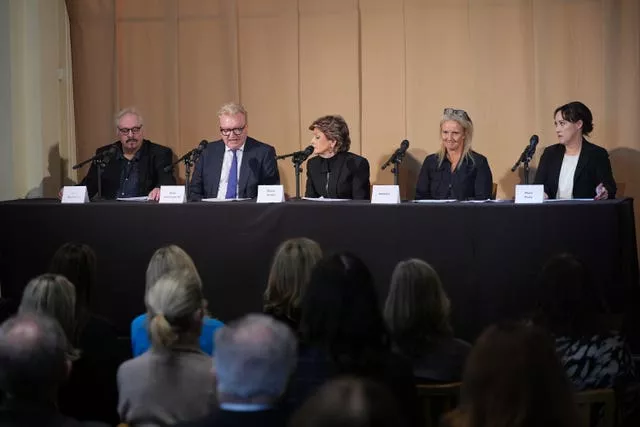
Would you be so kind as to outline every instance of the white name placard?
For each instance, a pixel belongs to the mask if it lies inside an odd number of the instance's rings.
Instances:
[[[176,204],[185,203],[186,201],[185,187],[178,185],[164,185],[160,187],[160,194],[159,203],[171,203]]]
[[[543,203],[544,199],[544,185],[516,185],[515,200],[516,204],[522,203],[523,204],[528,204]]]
[[[62,203],[80,204],[89,202],[88,192],[86,186],[65,186],[63,188],[61,202]]]
[[[258,190],[257,203],[281,203],[285,201],[283,185],[259,185]]]
[[[401,202],[400,198],[399,185],[373,185],[371,203],[374,204],[398,204]]]

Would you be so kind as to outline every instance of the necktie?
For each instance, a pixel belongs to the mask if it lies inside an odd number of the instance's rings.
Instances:
[[[232,150],[233,156],[231,167],[229,173],[227,188],[226,195],[226,199],[233,199],[237,198],[237,177],[238,167],[237,154],[237,150]]]

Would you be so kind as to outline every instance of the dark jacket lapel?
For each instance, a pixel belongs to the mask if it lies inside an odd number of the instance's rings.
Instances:
[[[329,179],[328,194],[330,198],[339,198],[338,184],[342,182],[341,179],[341,175],[346,172],[343,170],[345,169],[344,164],[348,156],[347,152],[336,153],[336,157],[331,167]]]
[[[219,143],[211,144],[213,151],[210,162],[211,166],[211,175],[210,186],[208,190],[205,194],[209,194],[212,198],[218,197],[218,188],[219,188],[222,166],[226,149],[224,142],[220,139]],[[206,163],[202,166],[206,167]]]
[[[146,195],[149,191],[149,183],[151,180],[148,172],[152,169],[152,165],[153,159],[150,152],[150,141],[144,140],[140,149],[140,155],[138,163],[138,194],[142,195]]]
[[[247,137],[244,147],[243,152],[242,159],[240,167],[240,174],[238,184],[238,197],[242,198],[246,197],[246,190],[248,183],[249,177],[251,173],[250,166],[251,165],[250,161],[252,157],[253,153],[254,143],[250,137]]]
[[[574,184],[578,179],[581,173],[584,169],[587,164],[588,164],[592,146],[589,142],[584,139],[583,138],[581,150],[575,172],[574,179]]]

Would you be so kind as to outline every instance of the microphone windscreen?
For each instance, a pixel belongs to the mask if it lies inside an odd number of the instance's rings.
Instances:
[[[313,145],[309,145],[309,146],[305,148],[304,153],[307,156],[311,155],[314,151],[314,149]]]
[[[402,147],[403,151],[406,151],[408,149],[409,145],[409,141],[407,140],[403,140],[401,143],[401,149]]]
[[[202,140],[198,146],[197,149],[198,152],[202,152],[206,147],[208,145],[208,141],[206,140]]]

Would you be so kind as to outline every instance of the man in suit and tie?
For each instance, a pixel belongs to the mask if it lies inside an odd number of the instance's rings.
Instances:
[[[286,389],[297,360],[297,341],[290,327],[265,314],[250,314],[217,330],[215,336],[214,365],[213,369],[219,406],[207,417],[196,421],[178,424],[182,427],[286,427],[286,412],[280,407],[279,402]]]
[[[190,200],[199,200],[206,198],[228,199],[245,198],[256,198],[258,185],[276,185],[280,183],[279,174],[276,162],[275,149],[269,145],[248,137],[247,112],[242,105],[235,103],[228,103],[221,107],[218,113],[220,131],[222,139],[211,143],[203,150],[199,160],[196,164],[190,187]]]

